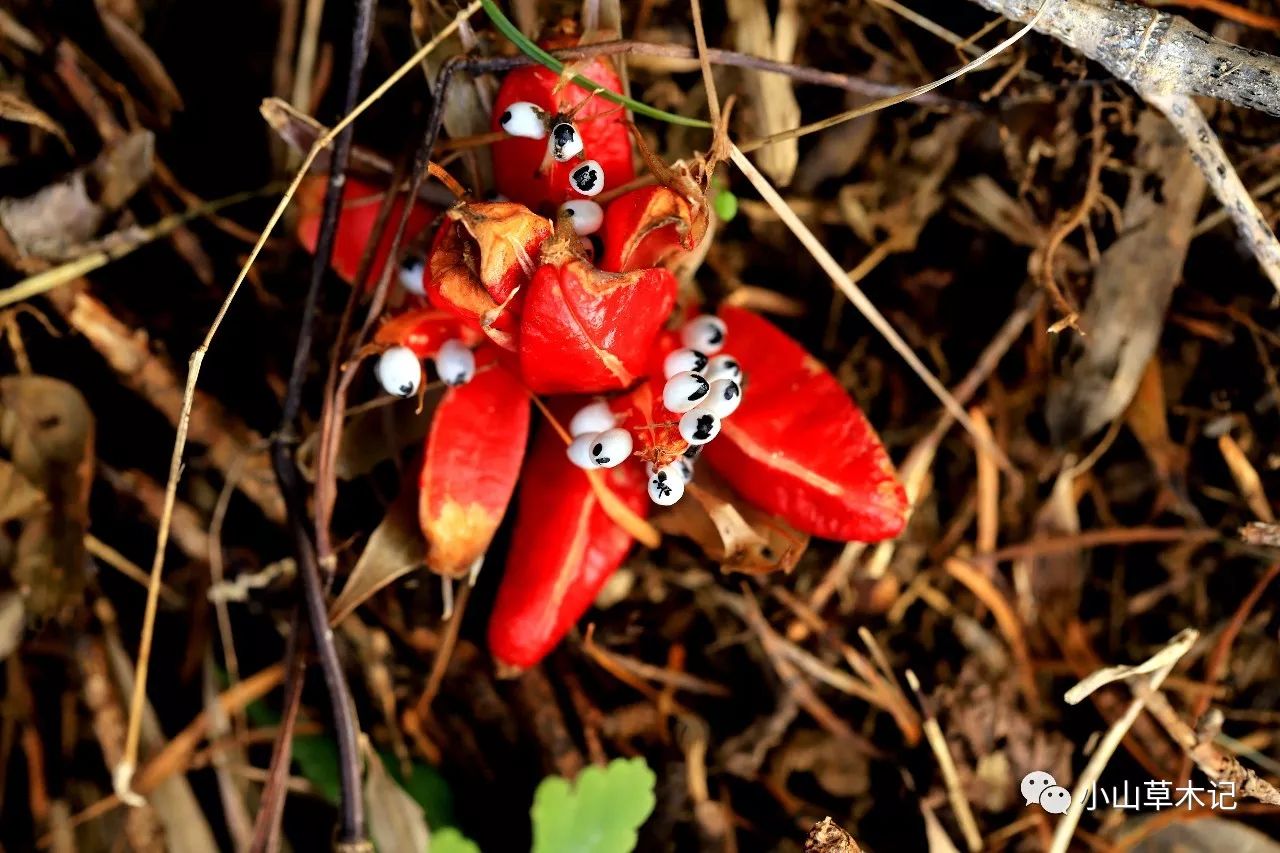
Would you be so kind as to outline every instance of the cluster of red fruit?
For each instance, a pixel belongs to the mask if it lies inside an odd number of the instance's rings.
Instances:
[[[677,321],[677,281],[669,269],[703,240],[711,212],[702,184],[685,171],[664,169],[654,183],[623,191],[604,206],[594,200],[606,187],[623,188],[635,179],[633,132],[622,109],[538,66],[508,73],[496,99],[492,127],[507,134],[491,149],[498,201],[462,201],[442,214],[421,204],[410,213],[410,231],[421,233],[443,216],[424,259],[398,260],[407,308],[384,322],[377,334],[377,376],[386,392],[403,397],[419,393],[427,360],[447,386],[427,437],[420,480],[420,520],[432,571],[458,578],[477,572],[517,485],[522,483],[513,540],[489,628],[490,650],[505,667],[528,667],[542,658],[578,620],[635,543],[617,508],[644,518],[655,504],[675,504],[694,477],[694,459],[703,458],[742,498],[807,533],[837,540],[875,541],[898,534],[907,513],[904,492],[874,431],[834,377],[797,343],[757,314],[733,306]],[[349,181],[334,256],[334,268],[350,279],[371,234],[377,205],[358,204],[381,190]],[[569,430],[542,425],[528,450],[531,394],[547,398],[547,407]],[[621,90],[610,60],[597,58],[574,68],[602,88]],[[305,242],[314,243],[317,219],[309,216],[299,228]],[[391,260],[384,245],[373,274]]]

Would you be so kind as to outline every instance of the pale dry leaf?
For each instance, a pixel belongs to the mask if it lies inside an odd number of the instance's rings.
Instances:
[[[1074,613],[1078,604],[1085,574],[1080,549],[1070,550],[1022,558],[1014,561],[1013,576],[1021,617],[1026,624],[1034,624],[1042,618],[1041,611],[1052,611],[1057,614]],[[1055,482],[1053,490],[1036,514],[1033,529],[1033,538],[1053,538],[1078,534],[1081,528],[1077,500],[1077,477],[1070,464],[1064,464]]]
[[[1229,433],[1223,433],[1218,440],[1219,450],[1248,506],[1258,520],[1270,523],[1276,520],[1269,500],[1264,490],[1261,478],[1245,452]]]
[[[761,574],[779,570],[790,571],[808,546],[809,537],[793,528],[781,519],[762,512],[736,496],[729,487],[710,470],[699,470],[695,483],[690,484],[688,494],[694,499],[681,501],[654,517],[653,523],[662,532],[691,538],[710,558],[720,562],[722,570]]]
[[[959,853],[959,851],[933,810],[922,800],[919,804],[925,823],[927,850],[931,853]]]
[[[25,607],[22,595],[14,590],[0,594],[0,661],[3,661],[16,650],[20,643],[25,629],[26,619]]]
[[[74,150],[61,125],[46,113],[15,92],[0,91],[0,119],[24,124],[37,128],[57,137],[70,154]]]
[[[1130,404],[1160,338],[1172,292],[1182,275],[1183,265],[1206,188],[1205,181],[1177,132],[1159,115],[1145,111],[1137,121],[1138,145],[1135,171],[1123,209],[1124,232],[1103,253],[1079,324],[1086,334],[1074,337],[1066,375],[1052,386],[1046,405],[1046,415],[1055,444],[1062,444],[1090,436],[1121,415]],[[1176,187],[1178,192],[1163,192],[1161,188]]]
[[[443,124],[450,137],[455,139],[487,133],[490,129],[489,118],[497,91],[496,82],[491,75],[476,76],[458,70],[451,80],[444,108]],[[492,162],[483,149],[464,152],[463,159],[466,169],[464,183],[474,187],[492,186]],[[468,24],[463,23],[453,38],[444,42],[439,55],[445,57],[474,51],[477,45],[475,33]],[[422,62],[429,82],[434,88],[443,62],[429,58]]]
[[[0,459],[0,523],[21,519],[47,508],[45,496],[41,490],[37,488],[9,461]]]
[[[783,62],[792,61],[798,34],[798,13],[796,0],[781,0],[776,21],[771,15],[766,0],[728,0],[727,7],[730,18],[735,27],[734,46],[740,52]],[[799,126],[801,117],[800,108],[790,79],[784,75],[749,73],[742,78],[742,89],[746,96],[752,132],[755,136],[765,137]],[[798,140],[793,138],[760,149],[756,154],[760,169],[780,186],[787,186],[791,181],[798,163]]]
[[[379,853],[425,853],[430,850],[430,831],[422,807],[392,779],[381,759],[366,743],[366,774],[364,788],[369,834]]]
[[[1183,486],[1188,459],[1186,451],[1170,435],[1161,361],[1157,352],[1150,360],[1136,390],[1132,401],[1125,414],[1125,423],[1141,444],[1158,476],[1168,485],[1176,484]]]
[[[421,444],[430,426],[435,407],[441,398],[437,388],[428,389],[423,401],[423,411],[417,412],[417,400],[392,400],[386,405],[378,405],[350,414],[341,438],[335,466],[336,477],[345,481],[369,474],[378,464],[395,457],[408,446]],[[298,458],[304,474],[310,482],[314,477],[314,456],[319,438],[318,431],[310,434],[299,449]]]
[[[98,233],[109,214],[119,209],[150,178],[154,168],[154,136],[148,131],[139,131],[124,138],[106,150],[91,164],[75,171],[25,198],[7,198],[0,200],[0,224],[21,254],[56,261],[71,259],[88,250],[87,243]]]
[[[1120,665],[1103,668],[1092,673],[1084,678],[1064,694],[1064,700],[1069,704],[1075,705],[1105,685],[1155,671],[1171,665],[1187,653],[1199,636],[1196,630],[1189,628],[1183,630],[1166,645],[1145,661],[1134,665]]]
[[[426,557],[425,541],[418,524],[418,492],[415,474],[406,477],[399,494],[388,509],[387,514],[374,531],[341,592],[330,608],[330,623],[337,624],[378,591],[402,576],[423,565]]]

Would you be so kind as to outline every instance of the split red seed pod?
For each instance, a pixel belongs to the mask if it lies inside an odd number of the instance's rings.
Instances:
[[[679,458],[689,446],[678,430],[679,416],[667,410],[663,402],[662,389],[665,381],[660,368],[651,377],[628,394],[614,401],[612,405],[613,410],[619,414],[621,425],[632,433],[636,445],[635,454],[644,462],[650,463],[656,468],[662,468]]]
[[[518,293],[534,273],[542,245],[552,233],[552,222],[513,202],[477,202],[459,204],[448,212],[447,219],[435,236],[428,258],[426,292],[433,305],[456,313],[505,349],[513,352],[517,345],[519,304]]]
[[[603,510],[585,472],[569,462],[561,435],[544,425],[535,439],[533,450],[525,469],[512,543],[488,629],[489,648],[502,669],[517,670],[533,666],[551,651],[594,601],[604,583],[622,563],[635,540]],[[608,486],[628,508],[645,518],[650,508],[643,466],[634,459],[601,472]]]
[[[531,102],[551,116],[577,111],[572,118],[583,144],[585,157],[597,161],[603,170],[607,186],[620,186],[635,178],[632,150],[625,109],[575,84],[563,85],[559,75],[540,65],[513,70],[505,76],[495,100],[490,129],[500,132],[502,114],[515,102]],[[496,187],[503,195],[549,215],[564,201],[581,197],[570,188],[569,174],[580,162],[557,163],[548,156],[548,140],[506,136],[491,147]],[[622,92],[621,80],[608,57],[597,57],[585,62],[572,64],[575,72],[611,91]],[[544,48],[553,49],[574,46],[576,38],[568,37],[543,42]]]
[[[732,353],[743,369],[746,383],[742,403],[733,415],[724,420],[721,434],[706,447],[702,457],[746,499],[765,511],[779,515],[798,530],[832,540],[873,542],[896,536],[906,523],[907,499],[892,464],[873,427],[828,370],[795,341],[759,315],[727,305],[718,312],[727,327],[726,352]]]
[[[454,314],[435,308],[422,308],[407,311],[390,318],[381,324],[375,333],[373,342],[376,348],[383,349],[394,346],[404,346],[409,348],[421,359],[429,357],[448,339],[461,339],[469,348],[477,345],[483,338],[478,332],[468,327]]]
[[[603,272],[584,259],[578,237],[563,226],[559,234],[544,245],[539,267],[523,298],[519,351],[521,371],[530,389],[537,393],[594,393],[625,389],[647,375],[654,342],[675,305],[677,281],[666,269],[645,269],[623,274]]]
[[[387,189],[349,177],[344,186],[342,208],[335,236],[331,265],[344,280],[353,282],[359,270],[359,264],[377,220],[380,206]],[[328,179],[324,176],[312,176],[304,179],[297,193],[300,213],[296,228],[299,241],[310,251],[314,252],[321,223],[323,204]],[[388,222],[378,246],[368,279],[368,288],[374,287],[380,279],[391,250],[395,232],[394,223],[398,222],[405,203],[403,198],[398,198],[393,204]],[[440,212],[436,208],[416,202],[410,212],[405,234],[409,240],[426,229]]]
[[[635,189],[621,195],[608,205],[600,231],[602,250],[598,263],[602,269],[621,272],[660,266],[671,268],[686,254],[697,248],[706,235],[711,220],[706,186],[710,179],[711,166],[704,160],[697,159],[690,165],[668,166],[649,148],[641,134],[632,126],[636,145],[658,184]]]
[[[487,346],[477,350],[477,373],[467,384],[447,389],[433,416],[420,476],[419,522],[428,545],[426,563],[433,572],[450,577],[462,577],[485,554],[504,515],[521,472],[530,420],[530,404],[523,386],[511,373],[496,364],[497,351]]]

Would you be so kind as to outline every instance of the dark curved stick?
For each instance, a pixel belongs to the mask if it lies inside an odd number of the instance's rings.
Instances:
[[[341,791],[339,845],[356,845],[366,840],[360,757],[357,739],[358,727],[345,678],[327,619],[327,608],[312,535],[308,527],[301,481],[290,446],[311,358],[320,289],[326,275],[333,248],[345,180],[345,171],[352,145],[353,127],[346,127],[335,140],[319,235],[279,428],[272,441],[272,463],[286,503],[288,521],[296,550],[306,614],[328,690],[338,750]],[[352,37],[351,64],[344,95],[343,114],[350,114],[358,103],[361,80],[368,54],[375,0],[355,0],[355,16]]]

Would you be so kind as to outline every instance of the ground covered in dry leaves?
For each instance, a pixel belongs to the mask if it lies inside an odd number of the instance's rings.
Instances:
[[[718,185],[739,199],[689,283],[708,298],[765,310],[834,369],[880,431],[917,501],[909,529],[894,543],[869,547],[811,541],[789,571],[721,572],[726,545],[687,517],[667,518],[666,529],[703,532],[635,553],[573,636],[544,664],[516,680],[496,680],[482,637],[508,538],[501,533],[477,586],[446,623],[437,579],[413,573],[369,598],[335,631],[364,732],[398,774],[410,768],[435,827],[453,822],[485,850],[527,850],[529,801],[537,781],[616,756],[642,756],[657,775],[657,806],[640,834],[639,850],[800,850],[814,824],[813,850],[872,850],[1047,849],[1058,818],[1022,802],[1018,780],[1041,769],[1071,790],[1098,749],[1110,753],[1096,788],[1233,781],[1236,809],[1085,810],[1073,842],[1075,849],[1275,849],[1280,702],[1276,597],[1280,329],[1273,288],[1171,124],[1109,71],[1046,35],[1032,34],[974,73],[918,99],[761,152],[756,162],[1009,460],[1007,469],[944,416],[939,402],[831,283],[739,173],[722,167]],[[265,772],[286,700],[276,685],[298,590],[282,502],[265,455],[288,377],[310,260],[282,227],[268,243],[208,353],[192,410],[188,453],[172,522],[138,755],[146,806],[125,810],[112,799],[111,773],[125,755],[132,675],[186,367],[298,159],[258,115],[262,98],[275,95],[331,124],[343,89],[351,22],[348,4],[332,3],[310,28],[312,3],[16,0],[0,7],[0,641],[5,671],[0,727],[0,839],[7,850],[231,849],[249,842],[261,802],[282,790]],[[753,140],[937,78],[971,58],[970,35],[986,50],[1017,27],[972,3],[899,3],[703,2],[709,44],[833,73],[842,88],[717,66],[718,91],[738,94],[733,139]],[[386,563],[416,559],[412,536],[370,538],[413,466],[424,420],[409,404],[355,413],[346,426],[333,531],[340,583],[368,548]],[[283,831],[296,850],[328,846],[337,785],[324,684],[314,670],[301,699]],[[1203,99],[1210,123],[1273,230],[1280,124],[1264,113]],[[395,164],[410,157],[431,99],[417,70],[357,123],[357,144]],[[380,3],[364,90],[369,91],[458,10],[426,1]],[[639,54],[626,62],[634,97],[667,110],[705,117],[707,104],[697,61]],[[1166,4],[1219,37],[1274,54],[1280,47],[1266,1]],[[623,3],[622,32],[648,44],[694,44],[688,4]],[[346,289],[335,278],[325,292],[300,452],[305,460]],[[640,122],[668,160],[707,146],[705,132]],[[1068,705],[1065,691],[1104,665],[1138,664],[1167,649],[1150,668],[1122,674]],[[512,16],[525,25],[579,15],[578,4],[514,2]],[[448,167],[469,186],[487,175],[484,147],[449,154]],[[466,38],[480,54],[512,51],[479,14]],[[488,127],[466,109],[467,80],[446,126],[455,137]],[[1118,745],[1098,735],[1131,715]],[[432,61],[463,49],[455,36]]]

